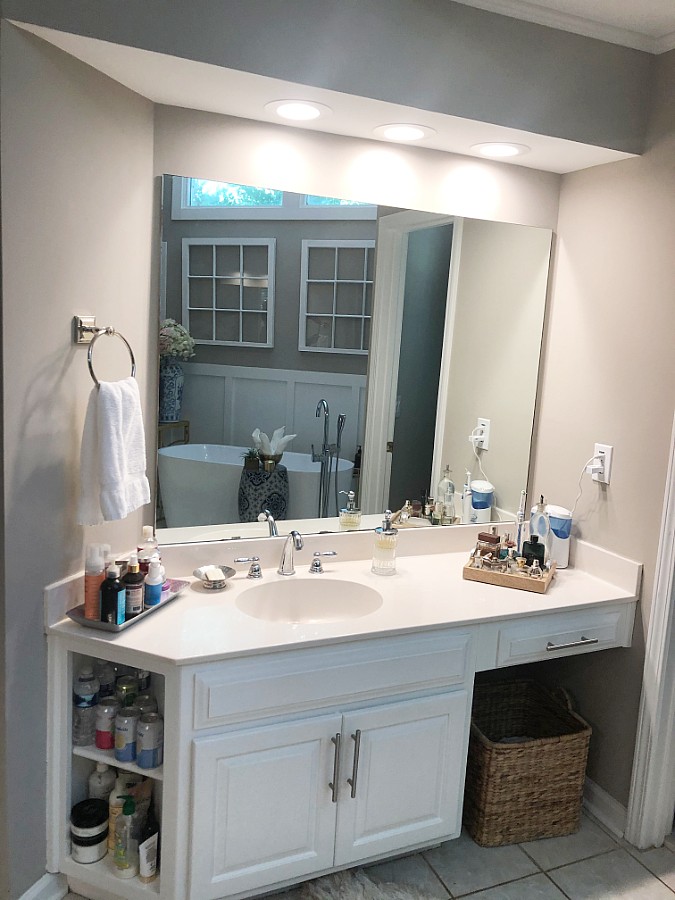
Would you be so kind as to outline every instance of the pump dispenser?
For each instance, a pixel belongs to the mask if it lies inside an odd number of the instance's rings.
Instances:
[[[540,499],[538,503],[531,511],[529,535],[530,533],[530,538],[536,534],[541,544],[545,545],[549,536],[550,528],[549,516],[546,507],[544,496],[540,494]]]
[[[356,507],[355,496],[355,492],[351,490],[349,492],[341,491],[338,493],[347,495],[347,502],[346,507],[341,509],[339,513],[340,531],[353,531],[359,529],[361,521],[361,511]]]
[[[383,575],[394,575],[396,571],[396,556],[397,530],[392,525],[392,510],[385,510],[382,526],[375,529],[375,536],[374,549],[371,570],[374,574]]]
[[[164,580],[164,575],[162,571],[161,563],[158,556],[153,556],[150,561],[149,566],[148,573],[145,578],[144,589],[144,608],[146,609],[154,607],[160,604],[162,596],[162,587]]]

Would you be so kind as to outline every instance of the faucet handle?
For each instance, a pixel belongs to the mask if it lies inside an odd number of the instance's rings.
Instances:
[[[247,577],[247,578],[258,579],[263,577],[261,566],[259,564],[259,556],[252,556],[250,557],[239,557],[234,559],[234,563],[251,563]]]
[[[313,554],[313,559],[309,570],[310,574],[322,574],[324,571],[321,560],[321,556],[332,557],[337,555],[337,551],[331,550],[329,551],[315,551]]]

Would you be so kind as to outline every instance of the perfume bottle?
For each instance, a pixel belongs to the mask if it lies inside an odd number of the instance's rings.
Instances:
[[[392,514],[390,510],[385,510],[382,526],[375,529],[375,539],[371,570],[374,574],[383,575],[394,575],[396,571],[396,555],[397,529],[392,527]]]
[[[349,491],[341,491],[338,493],[347,495],[347,502],[346,507],[340,510],[339,515],[340,531],[350,531],[359,530],[361,522],[361,511],[356,507],[355,498],[355,492],[351,490]]]

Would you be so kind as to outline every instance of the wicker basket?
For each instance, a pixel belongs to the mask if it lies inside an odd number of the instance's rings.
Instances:
[[[468,757],[464,809],[464,823],[475,842],[482,846],[490,847],[570,834],[579,829],[583,787],[591,727],[572,711],[567,695],[562,691],[562,702],[535,681],[520,680],[475,686]]]

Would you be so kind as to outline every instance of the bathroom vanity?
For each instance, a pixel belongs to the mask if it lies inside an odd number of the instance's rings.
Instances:
[[[574,568],[558,572],[547,594],[539,594],[462,580],[462,569],[475,536],[471,526],[461,529],[433,529],[400,534],[396,576],[379,578],[370,572],[371,533],[311,536],[295,557],[296,575],[285,578],[275,572],[284,538],[270,538],[254,542],[265,574],[261,582],[246,579],[246,567],[220,592],[207,591],[193,579],[181,596],[153,615],[115,635],[84,628],[62,615],[79,598],[77,577],[46,591],[50,674],[49,869],[66,873],[72,890],[91,898],[158,896],[170,900],[250,897],[341,868],[436,844],[459,835],[474,674],[478,671],[630,645],[641,566],[578,541]],[[91,865],[77,864],[69,854],[70,806],[85,797],[87,779],[97,760],[136,772],[135,764],[117,764],[110,752],[70,746],[71,676],[86,656],[149,669],[165,722],[164,765],[147,771],[161,815],[161,874],[150,884],[116,878],[108,858]],[[170,576],[183,577],[205,561],[229,565],[234,555],[251,555],[251,546],[225,543],[165,548],[164,559]],[[324,575],[308,575],[313,550],[337,549],[338,557],[324,560]]]

